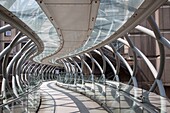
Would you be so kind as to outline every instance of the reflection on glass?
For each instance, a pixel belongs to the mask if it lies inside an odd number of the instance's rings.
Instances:
[[[0,4],[6,8],[10,11],[26,24],[40,37],[44,44],[44,48],[45,46],[43,53],[42,53],[33,59],[39,63],[41,59],[45,57],[54,53],[60,46],[60,39],[55,29],[52,24],[44,13],[39,6],[35,0],[0,0]]]
[[[140,6],[144,1],[145,0],[100,0],[100,4],[97,17],[96,20],[96,22],[93,30],[87,41],[85,43],[81,48],[79,48],[70,54],[69,55],[77,53],[88,49],[100,43],[108,38],[118,30],[133,14]]]
[[[71,76],[64,72],[57,74],[57,80],[59,85],[68,89],[74,90],[84,94],[95,100],[101,104],[107,106],[107,107],[111,112],[116,113],[158,113],[162,112],[163,113],[167,112],[170,107],[170,103],[169,99],[166,98],[156,94],[143,89],[131,86],[123,83],[110,80],[106,80],[106,82],[101,82],[101,75],[95,75],[95,80],[93,85],[92,82],[91,75],[83,75],[85,80],[84,82],[86,83],[82,84],[82,80],[80,74],[81,73],[77,73],[76,79],[77,83],[75,85],[73,81],[76,78],[71,78]],[[94,88],[91,86],[94,85]]]
[[[100,43],[108,38],[118,30],[133,14],[140,6],[144,1],[145,0],[100,0],[100,5],[98,10],[98,14],[96,20],[96,22],[91,34],[88,39],[82,47],[78,49],[71,53],[67,54],[68,55],[74,54],[88,49]],[[60,43],[61,41],[55,29],[49,20],[43,12],[35,0],[1,0],[0,4],[7,8],[9,10],[25,23],[36,33],[37,33],[39,37],[43,40],[45,48],[44,49],[43,53],[38,56],[34,58],[34,60],[40,62],[41,59],[47,56],[52,54],[61,46]]]

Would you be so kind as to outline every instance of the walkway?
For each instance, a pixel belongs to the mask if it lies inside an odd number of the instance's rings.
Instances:
[[[41,95],[42,100],[40,108],[38,112],[39,113],[108,113],[102,107],[95,102],[83,95],[69,90],[63,89],[55,85],[56,82],[55,81],[52,81],[48,82],[44,82],[40,88],[41,90]]]

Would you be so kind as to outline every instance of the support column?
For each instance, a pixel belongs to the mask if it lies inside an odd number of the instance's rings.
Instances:
[[[75,64],[76,66],[79,70],[81,77],[81,78],[84,78],[83,76],[83,72],[81,68],[75,60],[74,58],[69,58],[74,62],[74,66]],[[76,85],[77,83],[76,84],[77,80],[77,75],[75,75],[75,81],[74,79],[75,83]],[[82,80],[82,86],[84,82],[83,79]],[[80,60],[80,59],[79,58],[79,60]],[[77,72],[77,74],[78,74],[78,73]]]
[[[124,63],[128,70],[130,74],[133,79],[132,79],[133,81],[133,85],[136,87],[138,87],[137,80],[133,78],[133,72],[130,66],[127,62],[120,54],[121,53],[118,53],[116,49],[115,49],[113,44],[111,43],[110,45],[112,48],[116,56],[117,55],[118,56],[120,60]],[[131,81],[131,80],[130,79],[130,81]],[[130,82],[129,81],[129,83],[130,83]]]
[[[103,57],[109,65],[111,68],[115,76],[114,76],[113,80],[117,80],[115,81],[119,82],[119,75],[118,77],[120,66],[120,61],[117,57],[116,60],[116,65],[117,63],[116,70],[114,66],[107,56],[102,52],[101,53]]]
[[[163,39],[165,38],[163,38],[157,25],[152,16],[149,16],[148,19],[148,21],[151,26],[156,37],[156,41],[157,40],[160,52],[160,62],[158,72],[155,79],[154,83],[150,89],[150,91],[154,91],[156,87],[156,83],[157,84],[159,89],[160,95],[166,97],[165,89],[164,88],[162,82],[159,82],[162,76],[164,68],[165,62],[165,54],[164,45],[170,46],[170,43],[168,43],[169,41],[168,42]]]

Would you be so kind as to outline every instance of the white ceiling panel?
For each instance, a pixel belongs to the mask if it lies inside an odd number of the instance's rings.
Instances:
[[[66,31],[62,30],[63,38],[64,36],[64,41],[74,41],[79,42],[77,41],[82,41],[87,38],[87,31]]]
[[[60,29],[63,30],[61,29],[68,30],[88,30],[89,23],[90,9],[90,5],[85,4],[81,5],[72,5],[68,4],[70,5],[46,5],[49,12],[50,12],[52,17]]]
[[[49,4],[59,3],[57,4],[61,3],[59,4],[68,3],[66,4],[70,3],[68,4],[74,4],[72,3],[77,4],[82,4],[83,3],[87,4],[91,3],[91,0],[43,0],[43,2],[48,4],[51,3]]]
[[[87,40],[93,28],[95,23],[95,19],[97,14],[99,2],[95,1],[92,2],[91,0],[43,0],[40,4],[43,9],[55,27],[58,34],[62,40],[63,42],[63,46],[62,44],[61,49],[55,50],[58,52],[52,56],[50,56],[42,61],[47,62],[49,58],[50,59],[55,59],[60,58],[66,55],[82,46],[85,41],[86,40]]]
[[[64,44],[63,48],[66,48],[64,47],[68,48],[68,47],[72,48],[76,48],[80,46],[81,44],[81,42],[71,41],[65,41]]]

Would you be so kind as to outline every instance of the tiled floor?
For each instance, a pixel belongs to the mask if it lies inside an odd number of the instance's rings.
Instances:
[[[63,89],[55,85],[56,82],[55,81],[52,81],[48,82],[44,82],[41,87],[41,92],[42,100],[40,108],[38,113],[108,113],[104,109],[95,102],[85,96],[78,93],[76,93],[72,91]]]

